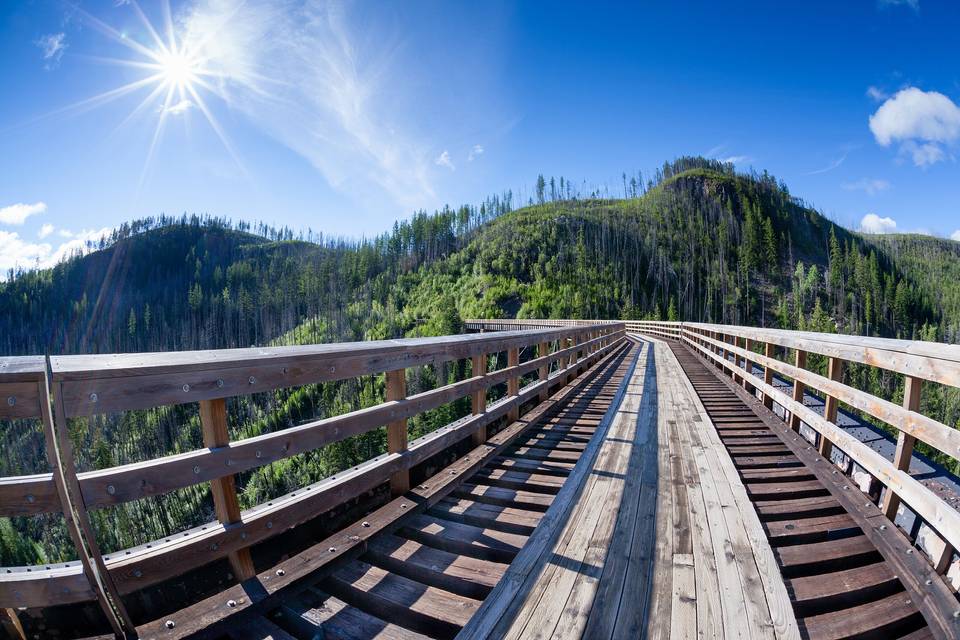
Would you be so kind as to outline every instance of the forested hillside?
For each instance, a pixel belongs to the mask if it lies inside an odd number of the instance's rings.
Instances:
[[[693,157],[664,165],[649,181],[624,176],[625,199],[601,199],[576,193],[565,179],[539,177],[536,201],[514,211],[510,193],[473,207],[418,214],[371,241],[332,240],[196,217],[142,221],[120,230],[102,249],[47,270],[14,274],[0,285],[0,354],[63,353],[209,348],[385,338],[458,332],[462,317],[664,318],[772,326],[956,342],[960,334],[959,243],[911,238],[867,238],[837,226],[790,194],[786,186],[768,175],[737,175],[731,166]],[[201,447],[196,406],[183,406],[78,421],[71,433],[84,469],[99,468]],[[383,380],[371,377],[231,400],[229,407],[233,438],[246,437],[376,403],[383,399]],[[103,547],[111,550],[146,541],[209,519],[213,510],[207,486],[95,513]],[[344,469],[386,449],[382,430],[241,476],[243,506],[249,506]],[[0,565],[69,557],[70,546],[55,519],[0,521]],[[0,476],[44,471],[42,439],[35,425],[17,423],[1,432]],[[410,371],[410,393],[467,375],[460,365]],[[889,398],[901,393],[902,383],[852,366],[845,374],[857,384]],[[413,436],[423,434],[467,412],[462,401],[412,421]],[[952,425],[960,422],[960,397],[928,392],[925,407]]]
[[[960,242],[923,235],[909,234],[867,236],[868,240],[880,247],[917,286],[927,299],[933,300],[943,319],[939,340],[952,343],[960,342]]]

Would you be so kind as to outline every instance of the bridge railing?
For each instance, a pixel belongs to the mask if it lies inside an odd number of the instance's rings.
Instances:
[[[960,431],[919,412],[922,389],[932,383],[960,389],[960,345],[699,323],[627,322],[628,330],[682,341],[758,396],[768,408],[778,405],[784,418],[796,432],[807,426],[815,432],[814,442],[823,456],[830,459],[834,446],[868,475],[860,488],[877,496],[877,503],[886,518],[894,520],[902,503],[911,509],[937,537],[923,536],[922,545],[939,573],[946,571],[960,543],[960,511],[909,472],[915,443],[919,440],[954,460],[960,459]],[[838,410],[841,403],[894,427],[898,434],[896,449],[892,461],[837,425]],[[841,382],[845,362],[864,365],[904,377],[904,395],[900,405]],[[803,403],[805,390],[816,391],[825,399],[822,414]],[[807,358],[812,353],[827,359],[827,376],[821,375],[807,368]],[[774,385],[774,375],[792,381],[792,388],[785,390]]]
[[[960,512],[940,495],[908,472],[917,440],[955,460],[960,459],[960,430],[919,412],[923,385],[937,384],[960,389],[960,345],[701,323],[654,321],[625,321],[626,330],[685,343],[756,395],[769,409],[777,406],[783,419],[795,430],[811,436],[822,455],[830,460],[834,446],[844,455],[849,474],[858,469],[859,484],[890,520],[895,520],[902,503],[918,516],[922,524],[912,528],[918,543],[941,574],[949,568],[960,545]],[[899,433],[892,461],[835,424],[841,402],[890,426]],[[904,377],[904,396],[900,405],[841,382],[844,363],[856,363]],[[500,326],[514,328],[551,323],[591,322],[578,320],[470,320],[472,330],[493,330]],[[828,361],[826,377],[807,368],[808,354],[820,355]],[[821,394],[825,402],[821,413],[803,403],[806,389]],[[775,385],[774,376],[789,380],[792,386],[785,391]],[[923,526],[936,535],[924,535]]]
[[[468,437],[478,444],[485,442],[487,426],[501,418],[517,419],[522,404],[547,397],[549,388],[566,380],[613,349],[625,337],[624,323],[589,322],[475,335],[285,347],[186,352],[74,356],[0,359],[0,420],[32,418],[41,421],[51,471],[45,474],[0,478],[0,516],[7,517],[62,512],[80,561],[33,567],[0,568],[0,609],[41,607],[97,600],[117,633],[132,626],[121,597],[225,557],[240,581],[255,574],[249,548],[388,482],[394,495],[409,489],[409,469]],[[198,402],[204,448],[136,463],[77,473],[68,424],[76,418]],[[374,406],[237,441],[230,441],[226,398],[377,374],[386,375],[386,401]],[[217,520],[136,548],[101,555],[88,512],[166,493],[203,483],[210,483]],[[346,471],[241,513],[234,482],[235,475],[385,426],[389,452]],[[411,396],[406,394],[405,369],[463,359],[472,360],[472,377]],[[471,414],[409,443],[407,419],[465,397],[471,397]],[[488,355],[507,352],[507,367],[488,372]],[[487,406],[488,389],[506,383],[507,395]],[[520,363],[520,351],[527,349],[537,356]],[[536,379],[521,387],[522,378],[536,372]]]

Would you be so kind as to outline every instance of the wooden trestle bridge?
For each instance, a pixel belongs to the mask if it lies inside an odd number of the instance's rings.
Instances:
[[[956,494],[915,470],[914,443],[940,461],[960,459],[960,432],[921,413],[921,390],[937,384],[960,388],[960,346],[692,323],[584,321],[475,321],[465,323],[471,334],[438,338],[197,352],[0,359],[0,420],[43,433],[50,472],[0,479],[0,516],[62,518],[78,561],[0,570],[0,604],[4,628],[12,638],[124,637],[149,639],[206,638],[259,639],[456,638],[960,638],[960,519]],[[74,419],[196,402],[205,448],[105,469],[77,471],[70,428]],[[386,375],[385,403],[241,440],[230,440],[228,398],[378,374]],[[388,453],[245,511],[239,507],[235,476],[385,426]],[[201,483],[210,484],[216,520],[131,549],[101,553],[91,513],[138,500],[147,508],[159,497]],[[856,363],[905,380],[902,404],[880,399],[842,382],[844,363]],[[405,370],[459,360],[472,361],[472,375],[452,384],[408,396]],[[470,414],[419,439],[408,440],[408,418],[471,397]],[[837,424],[839,408],[889,425],[897,440],[888,453]],[[807,357],[827,362],[826,376],[817,374]]]

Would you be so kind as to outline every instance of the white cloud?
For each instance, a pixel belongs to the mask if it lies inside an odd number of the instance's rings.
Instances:
[[[472,162],[476,158],[484,153],[484,148],[478,144],[473,146],[468,155],[468,162]]]
[[[866,92],[866,95],[877,102],[881,102],[889,98],[889,94],[879,88],[874,86],[869,86]]]
[[[808,172],[806,175],[814,175],[826,173],[832,171],[837,168],[843,164],[847,157],[849,152],[848,152],[833,160],[827,165],[819,169]]]
[[[878,4],[881,8],[899,6],[903,6],[908,7],[918,13],[920,9],[919,0],[878,0]]]
[[[46,212],[47,206],[43,201],[30,204],[19,203],[0,208],[0,223],[12,225],[22,225],[29,216]]]
[[[705,158],[710,158],[714,159],[725,150],[727,146],[726,143],[724,143],[715,146],[703,154]]]
[[[113,229],[106,228],[96,230],[85,230],[78,232],[69,240],[55,247],[48,243],[31,243],[21,238],[18,233],[0,230],[0,277],[5,277],[6,271],[12,268],[16,269],[49,268],[75,253],[86,253],[93,247],[88,247],[88,243],[99,243],[100,239],[109,235]]]
[[[954,231],[950,238],[955,241],[960,242],[960,229]]]
[[[889,217],[881,217],[874,213],[868,213],[862,219],[860,223],[860,231],[867,233],[878,234],[895,233],[897,225],[896,221]]]
[[[748,163],[752,161],[752,157],[744,155],[736,155],[723,158],[721,158],[720,161],[726,163],[734,164],[735,165]]]
[[[901,147],[901,152],[910,155],[915,165],[921,167],[925,167],[936,163],[945,159],[946,155],[943,149],[935,143],[919,143],[912,141],[906,141]]]
[[[178,115],[184,113],[195,106],[191,100],[184,99],[166,108],[161,107],[161,109],[170,115]]]
[[[49,70],[55,68],[59,63],[64,51],[67,47],[65,33],[61,32],[44,35],[34,43],[40,48],[45,64],[45,68]]]
[[[941,161],[947,157],[944,147],[960,140],[960,108],[947,96],[935,91],[923,91],[914,87],[910,87],[901,91],[885,101],[869,119],[869,126],[877,142],[882,146],[887,147],[894,143],[900,143],[900,152],[911,156],[915,164],[922,167]]]
[[[855,182],[841,184],[844,189],[853,191],[857,190],[866,192],[868,195],[872,196],[887,190],[891,187],[890,183],[881,179],[870,179],[864,178]]]
[[[43,239],[50,235],[54,230],[54,225],[47,223],[48,224],[43,224],[37,236],[41,239]]]
[[[416,140],[402,118],[410,92],[394,65],[401,59],[399,34],[373,32],[366,18],[356,29],[351,25],[346,4],[301,0],[278,0],[252,3],[241,0],[198,0],[180,19],[185,46],[196,46],[205,66],[217,80],[215,91],[230,108],[244,115],[255,126],[308,161],[335,189],[355,198],[382,206],[387,202],[407,208],[420,208],[436,199],[431,183],[430,142]]]
[[[455,170],[455,167],[451,160],[450,155],[447,150],[444,150],[434,161],[436,165],[445,167],[453,171]]]

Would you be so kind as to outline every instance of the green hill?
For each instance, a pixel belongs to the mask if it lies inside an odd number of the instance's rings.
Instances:
[[[417,214],[377,238],[361,241],[297,238],[290,232],[196,217],[164,218],[125,225],[98,251],[72,258],[50,270],[19,273],[0,284],[0,354],[170,350],[370,339],[458,332],[462,317],[665,318],[839,331],[873,335],[956,340],[960,318],[957,243],[922,238],[861,236],[839,227],[790,194],[786,186],[768,175],[737,175],[729,165],[697,158],[683,158],[662,168],[644,191],[619,200],[582,197],[560,187],[565,199],[545,199],[513,211],[510,193],[475,206]],[[100,468],[202,447],[196,406],[182,406],[79,421],[71,431],[82,469]],[[378,377],[303,387],[229,401],[231,437],[247,437],[383,401],[383,381]],[[213,511],[207,486],[198,486],[172,495],[96,512],[95,521],[102,546],[108,550],[139,544],[210,519]],[[250,506],[363,461],[386,449],[382,429],[241,476],[243,505]],[[55,519],[0,520],[0,564],[68,558],[71,548]],[[3,431],[0,476],[43,471],[42,438],[34,425],[16,424]],[[464,365],[411,369],[407,386],[412,394],[467,375]],[[463,400],[411,420],[412,436],[420,435],[465,414],[469,406]],[[853,366],[845,373],[853,384],[890,398],[901,392],[902,380],[872,378],[872,372]],[[960,419],[959,398],[931,393],[924,398],[949,425]]]

